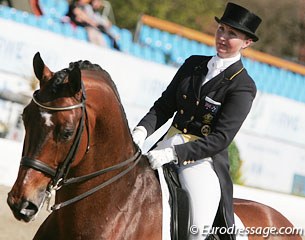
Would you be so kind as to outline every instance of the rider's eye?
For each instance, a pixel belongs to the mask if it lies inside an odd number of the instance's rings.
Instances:
[[[232,37],[237,37],[237,34],[235,32],[231,31],[229,31],[229,35]]]

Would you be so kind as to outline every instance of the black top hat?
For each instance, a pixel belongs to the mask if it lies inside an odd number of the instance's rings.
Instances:
[[[242,7],[236,4],[232,3],[229,2],[226,7],[225,11],[221,19],[215,17],[215,20],[219,23],[223,23],[243,32],[247,35],[253,39],[253,41],[257,41],[259,39],[258,38],[255,34],[255,32],[261,22],[261,18],[256,15],[245,8]]]

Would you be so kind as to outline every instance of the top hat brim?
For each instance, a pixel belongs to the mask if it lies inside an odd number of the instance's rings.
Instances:
[[[215,19],[218,23],[222,23],[227,25],[244,33],[249,36],[249,37],[253,39],[254,42],[258,41],[259,39],[253,32],[241,25],[236,22],[233,21],[229,19],[220,19],[217,17],[215,17]]]

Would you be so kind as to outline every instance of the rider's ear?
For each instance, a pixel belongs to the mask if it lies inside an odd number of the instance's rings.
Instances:
[[[75,66],[71,71],[69,74],[69,83],[72,89],[75,93],[78,93],[80,91],[81,87],[81,72],[78,66]]]
[[[37,78],[40,82],[43,81],[45,81],[51,78],[52,74],[52,73],[49,69],[44,63],[41,57],[39,52],[37,52],[34,57],[33,60],[33,66],[35,74]]]

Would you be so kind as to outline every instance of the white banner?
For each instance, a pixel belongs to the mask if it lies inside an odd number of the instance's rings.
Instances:
[[[241,130],[236,137],[235,141],[238,147],[243,164],[242,167],[243,179],[246,185],[249,186],[259,187],[265,189],[274,190],[287,193],[291,193],[294,174],[305,175],[305,149],[283,142],[272,139],[246,134]]]
[[[248,117],[243,126],[243,129],[249,131],[254,134],[264,138],[271,138],[277,141],[282,141],[298,145],[305,147],[305,107],[304,103],[299,102],[286,98],[274,95],[258,92],[253,105],[251,112]]]
[[[305,104],[289,99],[269,94],[264,94],[259,92],[254,102],[252,109],[241,130],[237,135],[235,139],[243,161],[243,176],[245,185],[259,187],[265,189],[274,190],[282,192],[291,193],[292,189],[296,187],[294,180],[295,175],[305,176]],[[304,190],[300,189],[299,194],[305,194]]]

